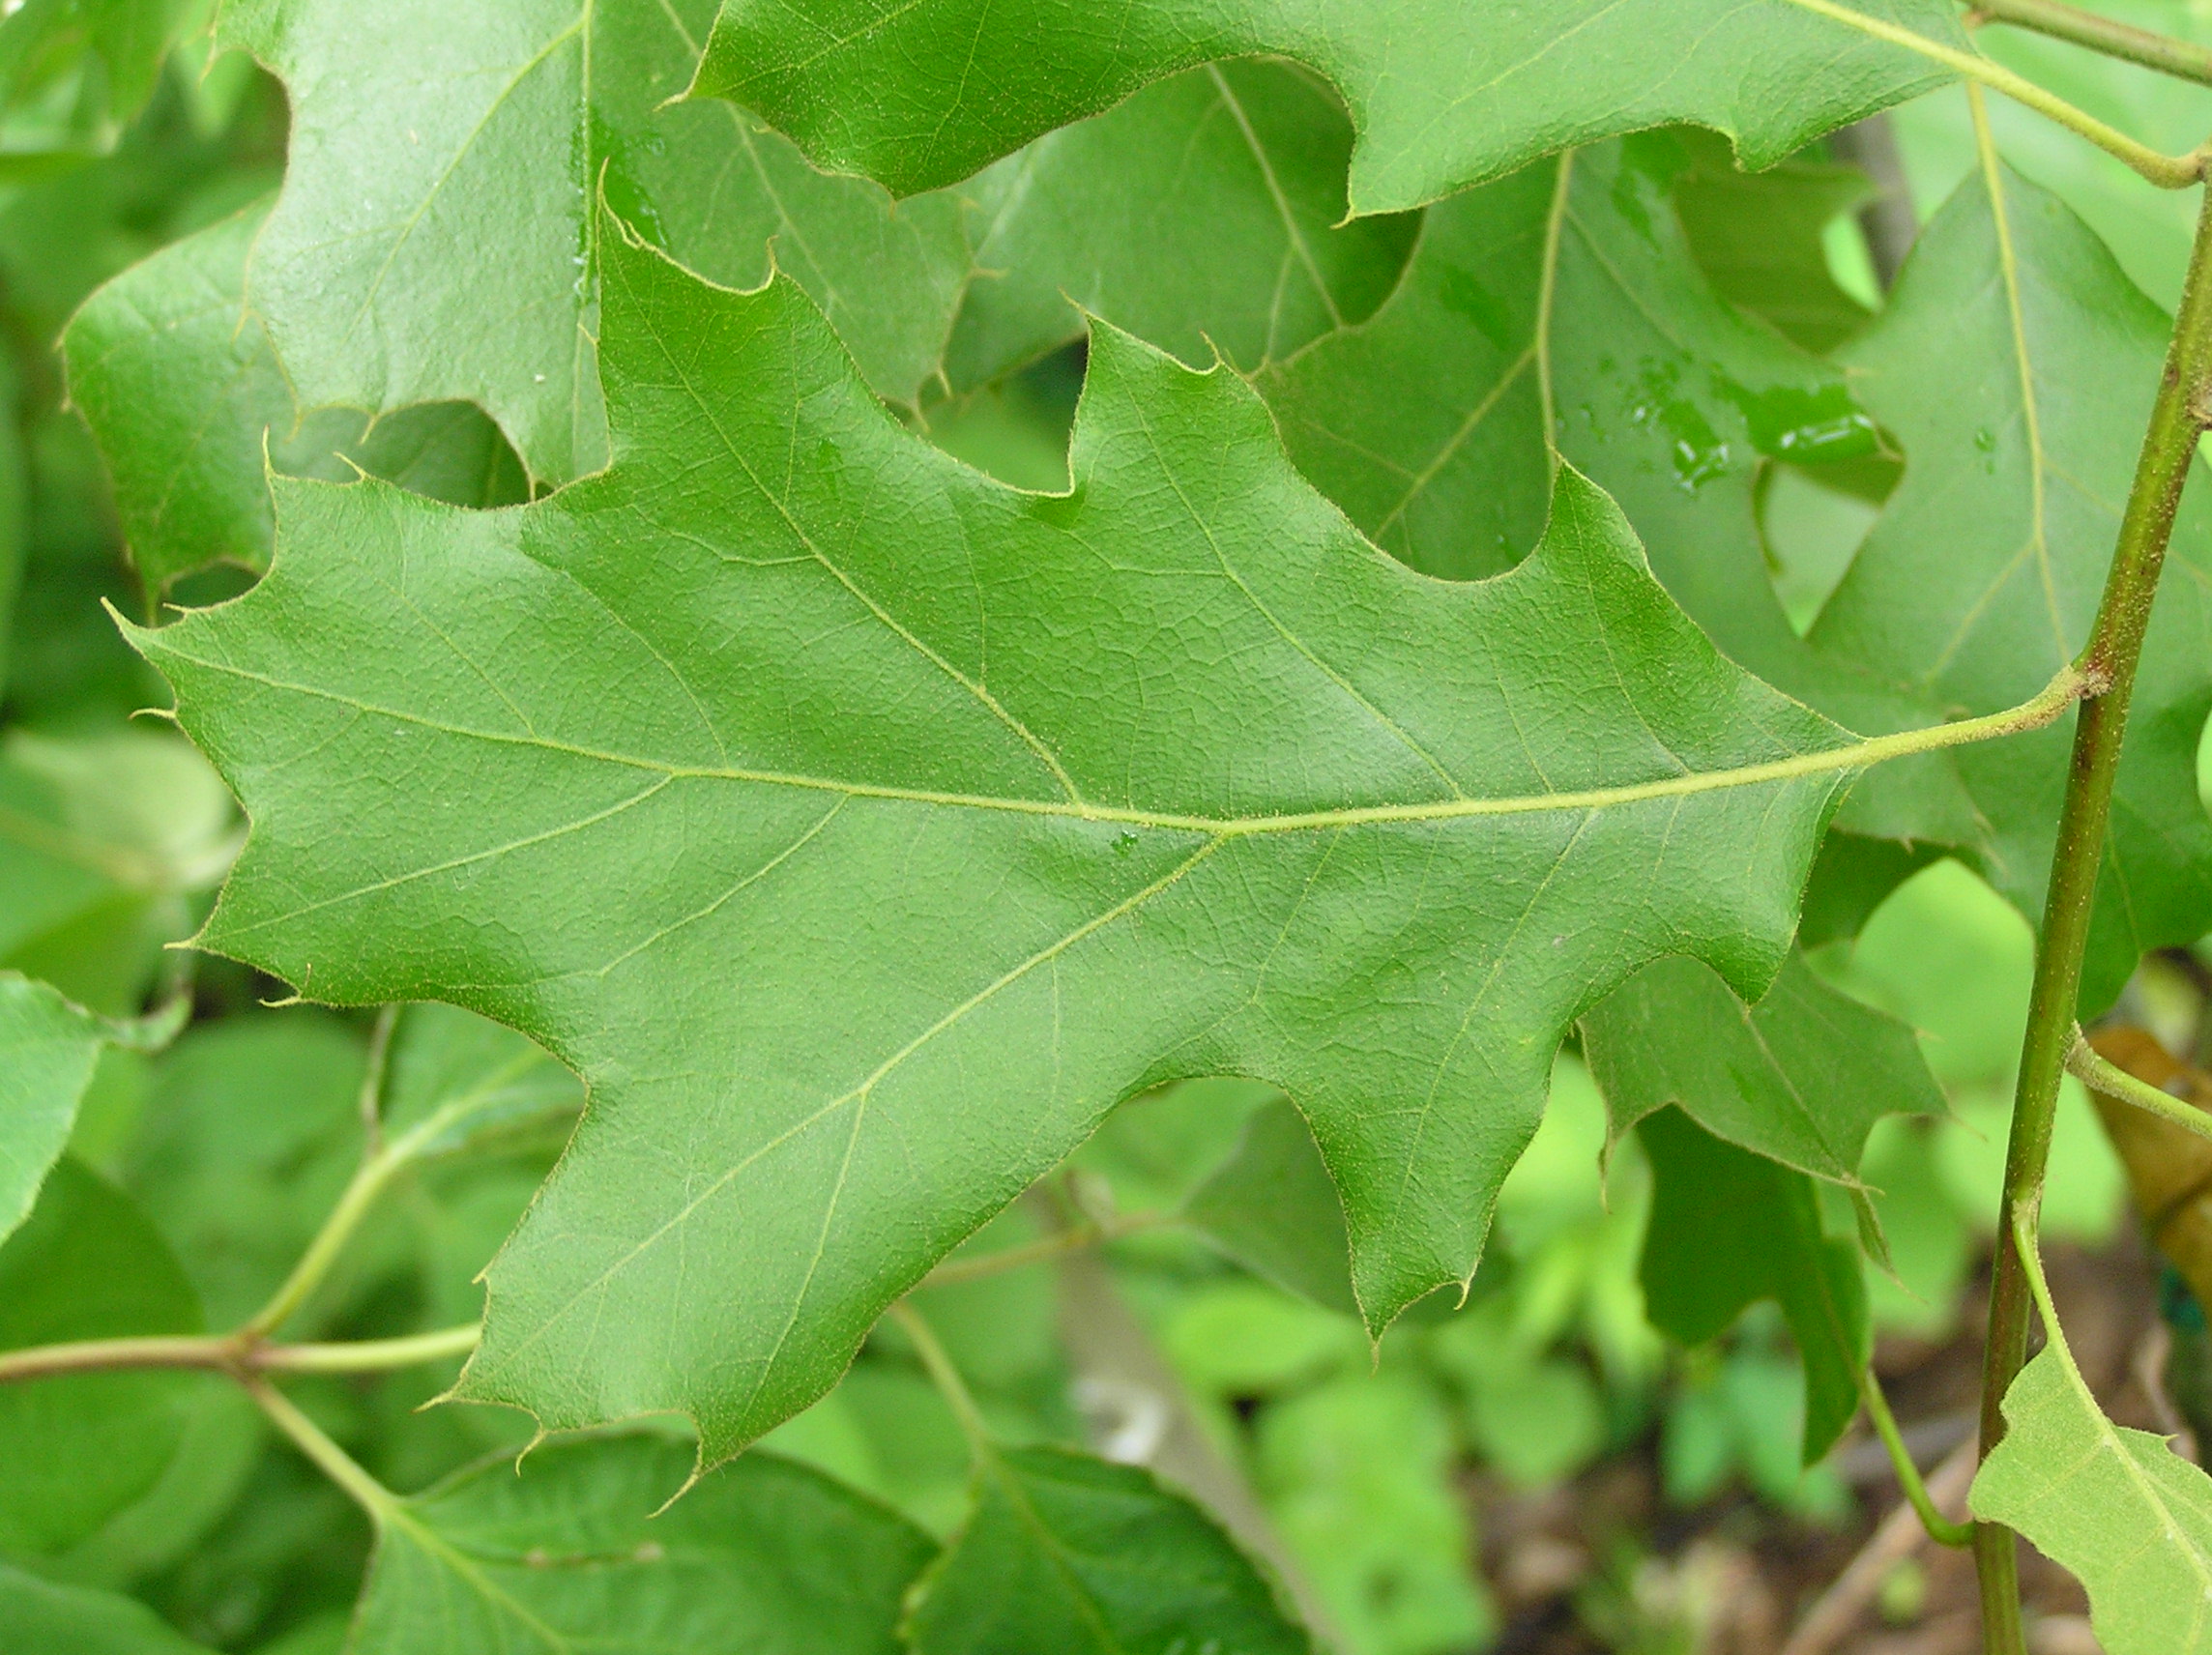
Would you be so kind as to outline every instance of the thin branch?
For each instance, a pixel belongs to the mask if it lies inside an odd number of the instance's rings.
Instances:
[[[360,1504],[379,1525],[398,1512],[401,1499],[348,1455],[286,1397],[264,1379],[256,1378],[244,1380],[247,1392],[268,1417],[320,1469]]]
[[[888,1313],[914,1344],[927,1373],[959,1424],[976,1461],[984,1462],[995,1458],[995,1451],[987,1426],[955,1366],[924,1318],[904,1300],[893,1304]]]
[[[390,1051],[400,1008],[396,1003],[389,1003],[380,1008],[369,1041],[366,1065],[359,1096],[358,1106],[364,1132],[365,1152],[372,1155],[382,1150],[384,1095]]]
[[[62,1343],[0,1351],[0,1384],[76,1374],[148,1368],[195,1369],[223,1373],[242,1381],[262,1372],[371,1372],[392,1370],[466,1354],[478,1342],[481,1326],[473,1323],[421,1334],[385,1339],[330,1343],[280,1344],[266,1342],[245,1329],[228,1334],[197,1336],[151,1336]]]
[[[1910,1501],[1901,1501],[1888,1515],[1847,1568],[1812,1606],[1781,1651],[1781,1655],[1827,1655],[1852,1629],[1897,1563],[1910,1554],[1928,1538],[1920,1518]],[[1965,1495],[1975,1467],[1975,1445],[1970,1438],[1957,1447],[1927,1480],[1930,1494],[1940,1505]]]
[[[2187,1104],[2114,1064],[2096,1052],[2077,1026],[2066,1061],[2067,1068],[2094,1091],[2157,1117],[2198,1137],[2212,1141],[2212,1115]]]
[[[1981,1399],[1981,1452],[1986,1457],[2004,1436],[2003,1399],[2025,1361],[2030,1314],[2041,1281],[2032,1254],[2034,1219],[2040,1208],[2061,1079],[2078,1039],[2076,1008],[2133,685],[2173,521],[2200,438],[2212,421],[2212,190],[2201,212],[2181,303],[2091,638],[2079,665],[2093,686],[2077,721],[2044,908],[2008,1145]],[[2015,1535],[2000,1524],[1976,1524],[1975,1551],[1988,1655],[2025,1655]]]
[[[1930,1538],[1949,1548],[1966,1548],[1972,1544],[1973,1524],[1953,1522],[1941,1513],[1905,1443],[1879,1383],[1870,1367],[1861,1370],[1860,1380],[1865,1404],[1905,1495]]]
[[[2112,156],[2157,187],[2171,189],[2187,188],[2202,179],[2205,158],[2199,151],[2177,157],[2166,155],[2131,137],[2021,75],[1975,52],[1962,50],[1830,0],[1790,0],[1790,4],[1916,54],[2009,97],[2073,131]]]
[[[2212,86],[2212,49],[2119,22],[2055,0],[1969,0],[1968,22],[1996,21],[2028,30],[2176,77]]]

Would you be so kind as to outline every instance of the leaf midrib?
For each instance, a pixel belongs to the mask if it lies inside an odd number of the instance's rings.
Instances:
[[[674,780],[721,780],[888,800],[1198,833],[1233,838],[1379,825],[1417,825],[1471,818],[1600,809],[1860,769],[1893,757],[1988,739],[1992,723],[2025,710],[1852,741],[1750,765],[1598,788],[1514,796],[1475,797],[1242,816],[1208,816],[1096,803],[961,793],[751,768],[680,765],[538,736],[475,729],[175,651],[156,632],[140,641],[196,667],[462,740],[521,747],[633,769]]]

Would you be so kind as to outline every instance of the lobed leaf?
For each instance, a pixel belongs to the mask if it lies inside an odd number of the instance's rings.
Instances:
[[[488,1329],[460,1392],[528,1406],[550,1427],[680,1408],[717,1460],[823,1392],[887,1302],[1085,1137],[1118,1099],[1174,1077],[1230,1071],[1271,1081],[1299,1101],[1343,1195],[1359,1295],[1372,1326],[1476,1263],[1497,1186],[1535,1126],[1564,1027],[1644,960],[1689,951],[1755,996],[1781,964],[1811,849],[1852,762],[1846,735],[1726,663],[1652,580],[1618,511],[1570,470],[1539,553],[1493,583],[1437,584],[1379,555],[1294,474],[1259,400],[1229,373],[1195,374],[1109,328],[1095,334],[1066,497],[1022,495],[932,451],[885,414],[795,286],[718,292],[619,235],[605,240],[603,363],[619,454],[609,473],[522,508],[467,514],[382,485],[278,484],[286,537],[269,578],[241,600],[132,637],[178,686],[182,717],[248,802],[254,835],[203,941],[340,1001],[448,998],[528,1031],[586,1078],[595,1098],[566,1159],[491,1271]]]
[[[2126,277],[2097,237],[2058,199],[1988,157],[1924,231],[1879,321],[1842,354],[1867,408],[1906,450],[1905,478],[1809,636],[1826,660],[1807,688],[1818,705],[1858,728],[1894,727],[2007,705],[2014,687],[2038,683],[2087,641],[2169,332],[2168,320]],[[2196,749],[2212,705],[2212,512],[2200,476],[2181,507],[2135,691],[2084,973],[2083,1005],[2107,1004],[2144,952],[2212,927],[2212,827],[2197,790]],[[2044,731],[1970,754],[1916,759],[1871,781],[1848,805],[1839,823],[1861,832],[1967,847],[1992,884],[2031,917],[2040,912],[2067,766],[2072,716]]]
[[[301,409],[261,320],[245,306],[247,254],[267,216],[266,202],[239,213],[153,254],[102,286],[73,317],[62,338],[72,399],[91,426],[107,465],[131,559],[150,591],[160,594],[177,576],[220,560],[257,570],[266,568],[274,533],[267,470],[347,481],[358,468],[456,505],[494,506],[528,499],[529,485],[510,448],[481,411],[463,404],[424,405],[372,421],[369,409]]]
[[[2020,1372],[2003,1401],[2006,1433],[1984,1460],[1968,1496],[1975,1517],[2011,1527],[2081,1579],[2088,1591],[2095,1636],[2109,1655],[2194,1655],[2212,1646],[2212,1480],[2157,1436],[2113,1425],[2099,1408],[2059,1337],[2055,1338]]]
[[[1110,112],[1051,133],[966,184],[975,270],[947,341],[945,374],[956,391],[985,382],[1081,334],[1086,313],[1100,316],[1200,367],[1222,356],[1248,372],[1378,308],[1397,282],[1418,228],[1417,217],[1401,215],[1347,221],[1345,183],[1353,128],[1332,90],[1292,63],[1249,62],[1202,68],[1152,85]]]
[[[1822,983],[1794,953],[1763,998],[1746,1006],[1710,969],[1687,958],[1663,960],[1646,967],[1582,1020],[1585,1057],[1606,1098],[1612,1143],[1660,1108],[1676,1105],[1710,1134],[1799,1172],[1855,1189],[1867,1135],[1889,1113],[1942,1116],[1948,1108],[1910,1028]]]
[[[241,0],[222,9],[222,38],[251,51],[283,79],[293,102],[292,154],[283,190],[254,247],[248,292],[304,403],[379,410],[451,399],[488,409],[536,479],[559,482],[603,466],[607,441],[594,358],[595,190],[602,187],[682,260],[714,278],[754,283],[774,264],[817,297],[882,394],[908,402],[934,368],[970,264],[959,206],[951,198],[893,207],[873,185],[816,174],[788,144],[729,108],[663,105],[688,79],[713,11],[713,0],[592,5],[583,0],[504,0],[498,4],[411,0],[367,12],[334,0]]]
[[[1181,1203],[1182,1217],[1221,1252],[1277,1286],[1331,1309],[1356,1316],[1359,1308],[1350,1278],[1350,1257],[1341,1201],[1303,1118],[1289,1100],[1277,1098],[1253,1112],[1234,1151]]]
[[[1361,214],[1416,206],[1502,174],[1559,148],[1669,123],[1696,123],[1732,135],[1747,167],[1765,167],[1827,131],[1942,83],[1949,76],[1924,58],[1786,0],[1553,0],[1541,6],[1465,4],[1453,0],[1115,0],[1105,5],[1075,0],[827,0],[800,8],[782,0],[725,0],[691,89],[753,108],[824,166],[874,176],[902,195],[950,183],[1050,130],[1121,102],[1150,81],[1209,60],[1260,55],[1300,60],[1338,87],[1361,134],[1350,175],[1352,210]],[[1854,9],[1960,47],[1966,44],[1954,9],[1936,0],[1859,0]]]

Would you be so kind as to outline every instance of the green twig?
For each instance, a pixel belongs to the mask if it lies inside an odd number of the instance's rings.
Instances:
[[[925,1369],[959,1424],[976,1462],[985,1463],[996,1457],[988,1428],[955,1366],[923,1317],[904,1300],[892,1304],[889,1314],[914,1344]]]
[[[479,1341],[480,1324],[475,1323],[410,1336],[351,1342],[273,1344],[242,1330],[223,1335],[152,1336],[61,1343],[0,1351],[0,1384],[85,1373],[151,1368],[198,1369],[223,1373],[241,1380],[265,1372],[371,1372],[392,1370],[466,1354]]]
[[[2046,900],[2009,1139],[1981,1401],[1981,1449],[1985,1458],[2004,1435],[2001,1401],[2025,1360],[2033,1284],[2028,1257],[2041,1202],[2059,1088],[2076,1036],[2076,1008],[2131,691],[2175,512],[2201,435],[2212,422],[2212,217],[2200,216],[2180,308],[2095,625],[2079,666],[2091,686],[2078,718]],[[2011,1530],[1986,1522],[1975,1526],[1975,1548],[1988,1655],[2025,1655],[2016,1548]]]
[[[314,1424],[299,1408],[264,1379],[252,1379],[246,1381],[247,1391],[263,1411],[310,1461],[361,1505],[373,1521],[381,1524],[399,1510],[400,1500]]]
[[[2089,1044],[2077,1026],[2067,1057],[2067,1068],[2092,1089],[2166,1120],[2200,1138],[2212,1140],[2212,1116],[2181,1101],[2108,1060]]]
[[[481,1323],[471,1323],[420,1334],[374,1340],[261,1346],[247,1364],[255,1371],[296,1373],[354,1373],[386,1371],[464,1356],[474,1350],[480,1340]]]
[[[2169,189],[2187,188],[2202,178],[2205,159],[2199,152],[2178,157],[2166,155],[2131,137],[2029,80],[1975,52],[1959,49],[1831,0],[1790,0],[1790,4],[1916,54],[2006,96],[2046,116],[2111,155],[2154,185]]]
[[[1972,1545],[1973,1524],[1953,1522],[1939,1511],[1906,1445],[1877,1378],[1870,1367],[1860,1370],[1861,1389],[1865,1404],[1904,1492],[1930,1538],[1947,1547],[1965,1548]]]
[[[2054,0],[1969,0],[1969,21],[1990,20],[2026,29],[2176,77],[2212,85],[2212,50],[2110,19]]]

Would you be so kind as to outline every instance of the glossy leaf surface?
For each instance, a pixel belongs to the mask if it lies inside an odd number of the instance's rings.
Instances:
[[[2040,683],[2087,640],[2170,327],[2079,218],[2053,196],[1996,164],[1966,180],[1922,236],[1881,320],[1845,352],[1858,394],[1908,457],[1903,480],[1809,637],[1830,662],[1816,700],[1859,729],[2001,707],[2018,685]],[[2197,791],[2196,749],[2212,703],[2212,508],[2201,470],[2183,498],[2131,711],[2081,998],[2102,1006],[2150,947],[2193,938],[2212,922],[2212,827]],[[1975,753],[1917,760],[1868,780],[1841,820],[1858,830],[1970,847],[1992,884],[2031,917],[2040,912],[2065,774],[2072,721]]]

